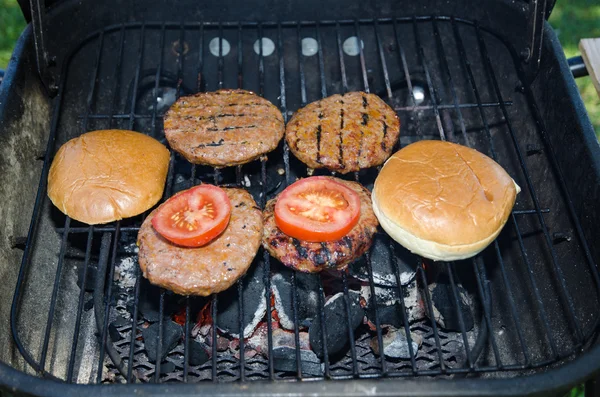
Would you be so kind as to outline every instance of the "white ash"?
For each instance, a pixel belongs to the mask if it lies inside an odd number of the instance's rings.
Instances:
[[[396,286],[397,280],[395,274],[387,274],[377,273],[373,272],[373,280],[374,284],[382,285],[387,286]],[[411,282],[415,276],[417,272],[402,272],[400,275],[400,281],[401,285],[405,285]]]
[[[135,285],[136,281],[135,269],[137,265],[137,261],[135,257],[125,257],[120,260],[119,263],[115,265],[114,274],[114,280],[120,288],[125,289],[133,289]]]
[[[136,255],[139,251],[139,248],[136,243],[137,242],[133,242],[129,244],[123,246],[123,250],[127,253],[131,254],[136,253]]]
[[[281,298],[281,295],[279,290],[273,282],[272,284],[272,292],[274,296],[274,300],[275,308],[277,312],[280,322],[283,327],[287,329],[294,329],[294,324],[293,319],[289,318],[285,312]],[[278,279],[284,279],[279,273],[272,277],[274,281]]]

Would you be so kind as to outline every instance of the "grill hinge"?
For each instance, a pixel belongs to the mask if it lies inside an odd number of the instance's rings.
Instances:
[[[55,57],[49,55],[45,43],[45,34],[46,32],[44,23],[45,15],[45,0],[29,0],[29,9],[34,38],[34,44],[36,56],[37,67],[40,78],[49,96],[53,97],[57,94],[58,90],[55,78],[49,70],[56,65],[56,61]],[[22,9],[25,1],[20,1]],[[28,17],[26,10],[23,10],[24,14]]]
[[[527,31],[527,45],[523,48],[519,54],[524,64],[524,69],[529,80],[533,80],[537,74],[541,62],[544,22],[549,15],[555,1],[553,0],[530,0],[529,7],[529,13]]]

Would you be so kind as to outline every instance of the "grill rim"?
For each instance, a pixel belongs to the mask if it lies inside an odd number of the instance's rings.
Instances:
[[[457,391],[463,393],[468,390],[477,395],[494,395],[501,387],[503,395],[522,395],[525,387],[531,395],[549,389],[559,390],[566,389],[572,384],[579,382],[599,370],[593,366],[598,364],[596,358],[600,356],[600,346],[594,346],[585,353],[566,364],[542,374],[528,375],[516,381],[516,379],[455,379],[451,382],[457,386]],[[25,392],[47,392],[46,380],[21,372],[0,361],[0,383],[14,390],[20,389]],[[433,381],[417,378],[403,380],[403,394],[408,394],[412,391],[424,395],[446,395],[455,394],[452,388],[438,379]],[[55,390],[66,391],[73,391],[73,388],[86,387],[86,390],[102,391],[99,395],[111,394],[126,385],[68,385],[61,382],[47,395],[62,395]],[[215,386],[203,383],[199,385],[178,386],[178,391],[193,392],[198,387],[202,387],[204,391],[212,391],[213,386],[222,395],[242,391],[239,384]],[[361,391],[365,387],[375,387],[379,393],[398,395],[398,390],[393,390],[394,386],[386,387],[391,383],[377,381],[357,379],[355,392]],[[566,84],[571,101],[580,120],[587,120],[586,114],[572,78],[567,78]],[[151,394],[172,391],[169,385],[135,385],[129,384],[129,391],[138,390]],[[351,382],[328,381],[319,382],[314,390],[322,391],[332,385],[332,390],[324,390],[331,393],[338,386],[346,388]],[[14,53],[23,52],[31,33],[29,26],[23,33]],[[560,48],[558,40],[550,26],[546,24],[546,40],[550,40],[554,49]],[[588,142],[593,142],[594,135],[589,122],[582,129],[583,138]],[[560,65],[563,79],[568,68],[565,58],[554,51]],[[254,387],[262,387],[255,392],[264,391],[262,382],[245,384],[243,390],[252,392]],[[600,148],[587,144],[586,149],[594,153],[595,159],[599,159]],[[272,383],[274,392],[287,390],[291,387],[298,387],[286,384],[285,389],[278,389],[283,383]],[[558,379],[574,376],[568,385],[561,385]],[[304,382],[302,392],[310,392],[314,385]],[[40,188],[36,202],[40,199],[45,190]],[[45,165],[50,154],[46,153]],[[12,67],[8,67],[9,77]],[[436,385],[429,388],[423,385]],[[0,90],[1,99],[4,90]],[[55,106],[54,112],[56,117],[57,110]],[[43,175],[40,184],[44,183]],[[53,117],[53,125],[57,118]],[[33,218],[31,226],[36,222]]]

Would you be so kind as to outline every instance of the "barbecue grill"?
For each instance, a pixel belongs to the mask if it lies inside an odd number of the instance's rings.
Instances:
[[[599,244],[600,149],[555,34],[544,20],[552,8],[551,0],[507,1],[338,2],[334,1],[238,2],[108,2],[97,4],[85,1],[59,1],[48,9],[32,1],[32,22],[20,38],[0,89],[2,236],[0,243],[0,270],[5,281],[0,288],[0,388],[17,394],[52,395],[193,394],[285,393],[409,395],[515,395],[563,392],[600,371],[600,346],[597,341],[600,312]],[[90,130],[115,128],[139,130],[164,142],[162,115],[178,96],[223,88],[242,88],[256,92],[279,106],[286,120],[301,106],[332,94],[360,90],[378,94],[398,112],[402,126],[398,147],[423,139],[442,139],[473,147],[498,161],[523,189],[508,222],[498,239],[475,259],[450,263],[431,263],[409,254],[381,232],[372,250],[341,274],[320,274],[312,286],[321,347],[301,348],[305,333],[300,318],[309,300],[303,298],[303,275],[286,270],[261,248],[249,273],[228,291],[206,298],[180,297],[148,285],[138,270],[135,242],[144,215],[105,225],[89,226],[68,218],[53,207],[46,195],[47,170],[58,147],[68,140]],[[282,144],[276,151],[252,163],[220,170],[191,164],[173,153],[164,198],[201,182],[246,187],[261,206],[291,182],[310,173]],[[390,335],[403,336],[402,357],[380,353]],[[293,329],[283,330],[277,309],[286,298]],[[347,175],[371,189],[377,169]],[[339,294],[338,321],[325,322],[328,305]],[[351,322],[357,295],[366,314],[357,326]],[[334,337],[347,341],[343,350],[329,351]],[[251,337],[239,337],[250,327]]]

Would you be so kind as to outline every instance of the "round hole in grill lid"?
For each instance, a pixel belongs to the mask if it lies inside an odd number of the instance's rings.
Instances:
[[[360,54],[359,42],[357,37],[355,36],[351,36],[345,40],[342,47],[344,52],[348,55],[351,56],[356,56]],[[360,43],[362,48],[364,49],[364,43],[361,39]]]
[[[271,39],[267,38],[262,38],[260,41],[256,40],[253,47],[256,54],[260,55],[261,48],[260,47],[262,41],[262,56],[268,56],[272,54],[274,52],[275,48],[274,42]]]
[[[303,38],[301,42],[302,46],[302,54],[305,56],[311,56],[315,55],[318,51],[319,46],[317,41],[314,38],[308,37],[304,38]]]
[[[230,44],[227,40],[223,38],[215,37],[209,43],[209,49],[212,55],[217,57],[221,55],[225,56],[229,53],[231,48]],[[221,42],[221,46],[222,54],[218,53],[220,52],[219,50],[220,44]]]

